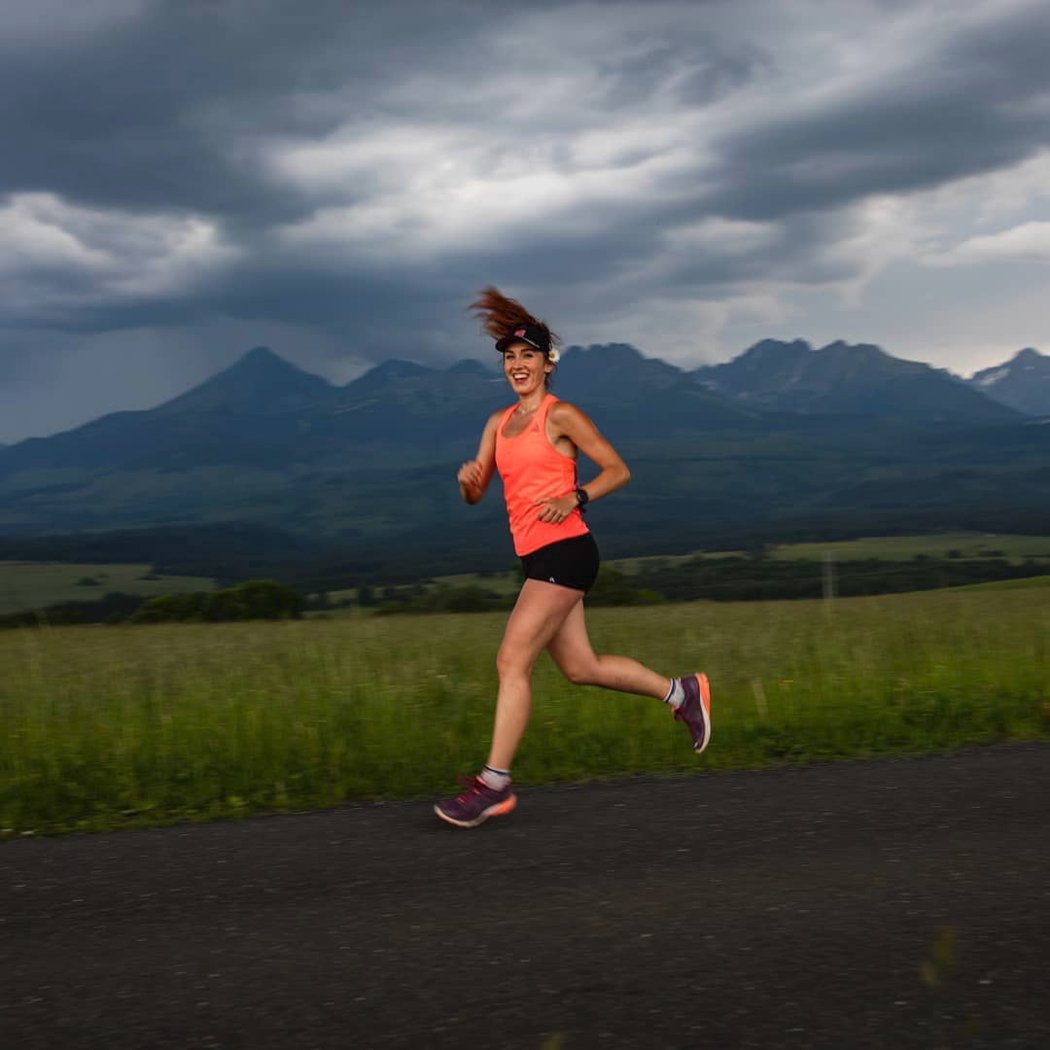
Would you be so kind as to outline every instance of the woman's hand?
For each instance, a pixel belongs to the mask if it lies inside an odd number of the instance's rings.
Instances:
[[[484,467],[480,461],[475,459],[463,463],[457,474],[457,480],[459,484],[462,499],[469,504],[474,504],[480,501],[484,493],[485,487]]]
[[[480,486],[482,478],[482,467],[479,461],[475,460],[471,460],[462,464],[457,475],[457,479],[460,485],[468,489],[477,490]]]
[[[503,409],[492,412],[485,426],[475,458],[464,462],[459,469],[457,476],[461,497],[465,502],[472,505],[477,503],[482,499],[495,472],[495,451],[496,429],[504,413]]]
[[[578,501],[575,491],[562,496],[534,501],[535,505],[541,508],[538,514],[538,520],[554,524],[560,523],[565,520],[578,505]]]

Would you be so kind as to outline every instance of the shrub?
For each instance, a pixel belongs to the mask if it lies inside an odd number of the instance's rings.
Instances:
[[[130,618],[133,623],[152,623],[198,621],[217,622],[265,619],[297,619],[301,617],[304,603],[302,596],[290,588],[271,580],[254,580],[209,593],[199,592],[158,597],[149,600]]]

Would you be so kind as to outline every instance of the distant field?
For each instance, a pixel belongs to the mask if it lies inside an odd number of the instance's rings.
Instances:
[[[434,797],[455,787],[454,773],[474,770],[485,757],[496,689],[495,654],[506,619],[502,612],[235,624],[50,628],[0,633],[0,836],[229,817],[262,811],[326,806],[350,800]],[[536,667],[534,715],[514,772],[522,785],[643,773],[669,774],[923,751],[987,742],[1050,738],[1050,590],[1033,586],[1016,589],[951,590],[820,602],[682,603],[648,607],[593,609],[587,618],[596,649],[630,654],[666,674],[704,669],[715,689],[713,745],[698,761],[682,728],[659,701],[571,685],[544,656]]]
[[[995,581],[984,583],[967,585],[951,588],[954,592],[1002,591],[1007,590],[1028,590],[1050,588],[1050,574],[1020,579]]]
[[[822,559],[829,553],[839,560],[885,559],[890,560],[905,560],[919,556],[977,558],[1002,557],[1017,563],[1030,559],[1050,561],[1050,537],[1038,537],[1002,534],[954,533],[937,535],[865,538],[856,540],[776,546],[771,553],[774,557],[786,559]]]
[[[112,591],[148,596],[214,589],[214,581],[207,578],[172,576],[144,580],[150,566],[142,564],[79,564],[0,562],[0,614],[38,608],[61,602],[92,600]],[[963,532],[946,534],[869,538],[856,540],[776,546],[769,551],[769,557],[787,560],[822,560],[829,555],[837,561],[872,559],[906,561],[919,556],[973,558],[1003,557],[1017,564],[1029,559],[1045,563],[1050,573],[1050,537],[1039,537]],[[513,595],[520,588],[520,575],[508,557],[508,571],[500,573],[447,575],[435,578],[434,584],[456,587],[474,586],[503,595]],[[700,551],[682,554],[609,560],[607,564],[627,574],[657,563],[672,566],[696,557],[744,557],[742,551]],[[357,588],[328,592],[332,603],[349,600],[355,613],[360,612]],[[332,609],[323,615],[342,616],[346,609]],[[1039,586],[1023,581],[1012,586]],[[88,586],[78,581],[90,579],[96,581]],[[382,596],[382,586],[375,587],[378,598]]]
[[[858,560],[873,559],[901,561],[923,556],[934,558],[981,558],[1002,557],[1019,564],[1027,559],[1044,560],[1050,565],[1050,536],[1030,536],[966,532],[937,534],[862,538],[854,540],[825,541],[817,543],[776,545],[768,550],[769,557],[786,560],[822,560],[829,554],[837,560]],[[682,554],[622,559],[609,563],[629,574],[647,563],[660,562],[671,565],[697,557],[744,557],[746,552],[735,550],[713,551],[703,550]]]
[[[501,573],[481,574],[458,574],[439,577],[435,578],[435,583],[451,586],[477,586],[502,595],[510,595],[515,594],[520,590],[522,581],[521,573],[515,570],[509,570]]]
[[[166,576],[144,579],[151,572],[148,564],[73,564],[0,561],[0,614],[18,612],[70,601],[87,601],[97,599],[110,592],[119,592],[150,597],[185,592],[214,590],[214,581],[200,577]]]
[[[769,557],[786,560],[822,560],[829,554],[839,561],[874,559],[896,561],[905,561],[918,556],[976,558],[1001,557],[1018,564],[1028,559],[1045,560],[1050,572],[1050,537],[1040,537],[962,532],[944,534],[880,537],[806,544],[778,545],[769,550]],[[655,563],[673,565],[698,557],[709,558],[744,557],[746,552],[733,550],[715,551],[704,550],[677,555],[660,555],[608,560],[607,564],[629,575]],[[440,577],[435,582],[456,586],[476,585],[502,594],[515,592],[520,587],[520,577],[513,571],[494,575],[464,574]]]

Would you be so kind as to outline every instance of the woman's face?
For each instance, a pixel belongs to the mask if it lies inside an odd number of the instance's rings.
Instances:
[[[525,343],[515,343],[503,351],[503,364],[505,376],[517,395],[524,396],[545,385],[546,376],[554,368],[544,353]]]

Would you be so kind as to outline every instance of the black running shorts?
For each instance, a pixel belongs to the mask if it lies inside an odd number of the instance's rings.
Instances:
[[[599,565],[599,553],[596,542],[590,533],[581,535],[547,545],[522,557],[521,561],[526,579],[534,579],[566,587],[586,593],[591,589],[597,577]]]

